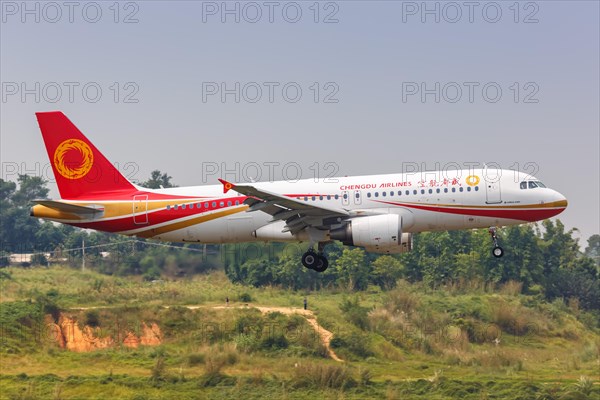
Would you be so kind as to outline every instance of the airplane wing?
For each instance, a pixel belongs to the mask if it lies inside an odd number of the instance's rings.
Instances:
[[[52,200],[40,199],[42,200],[32,200],[33,203],[38,204],[60,211],[73,214],[80,215],[86,215],[100,213],[104,211],[104,207],[92,206],[83,206]]]
[[[273,216],[273,221],[282,220],[286,221],[286,231],[296,234],[308,226],[325,229],[335,224],[339,224],[343,219],[350,215],[346,210],[339,208],[328,207],[320,205],[318,206],[265,190],[256,188],[250,185],[238,185],[219,179],[224,186],[224,194],[229,190],[233,190],[249,197],[243,202],[250,206],[249,211],[262,211]]]

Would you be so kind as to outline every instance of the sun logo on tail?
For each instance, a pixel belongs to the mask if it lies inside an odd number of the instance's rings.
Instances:
[[[76,139],[67,139],[58,146],[55,151],[53,160],[56,170],[64,177],[68,179],[79,179],[84,177],[92,168],[94,158],[91,148],[83,141]]]

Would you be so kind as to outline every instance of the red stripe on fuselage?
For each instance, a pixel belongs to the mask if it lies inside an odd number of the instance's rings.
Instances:
[[[456,208],[429,206],[380,201],[376,202],[427,211],[452,214],[498,218],[518,220],[532,222],[550,218],[561,213],[566,207],[555,208],[535,209],[530,209],[526,208],[522,209],[499,209],[490,207],[490,209],[478,208]]]
[[[170,209],[149,210],[147,214],[148,222],[143,224],[135,223],[133,215],[129,214],[124,217],[105,221],[101,220],[81,223],[69,223],[80,228],[92,229],[110,232],[118,232],[147,227],[171,221],[190,216],[197,216],[205,214],[212,211],[215,212],[228,208],[242,206],[246,196],[241,197],[229,197],[225,199],[216,199],[209,201],[205,201],[194,203],[188,203],[185,209],[178,205],[178,209],[174,209],[172,205]],[[240,205],[227,205],[228,200],[234,204],[237,199]],[[136,218],[143,218],[143,214],[138,214]],[[212,207],[212,202],[217,202],[216,207]],[[205,207],[205,203],[209,204],[208,208]],[[219,202],[224,202],[222,207]],[[196,204],[201,204],[199,209]],[[178,199],[173,199],[174,203]]]

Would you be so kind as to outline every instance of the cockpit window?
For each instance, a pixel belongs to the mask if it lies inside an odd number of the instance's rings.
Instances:
[[[538,181],[524,181],[520,183],[520,189],[525,189],[530,188],[528,189],[541,188],[546,188],[546,187],[542,182]]]

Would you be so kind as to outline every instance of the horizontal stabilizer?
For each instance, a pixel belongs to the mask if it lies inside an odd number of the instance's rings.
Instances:
[[[55,210],[67,213],[79,215],[88,215],[92,214],[101,213],[104,211],[104,207],[100,206],[90,205],[92,206],[83,206],[59,201],[49,200],[43,200],[32,200],[33,203],[42,205],[49,208],[55,209]]]

